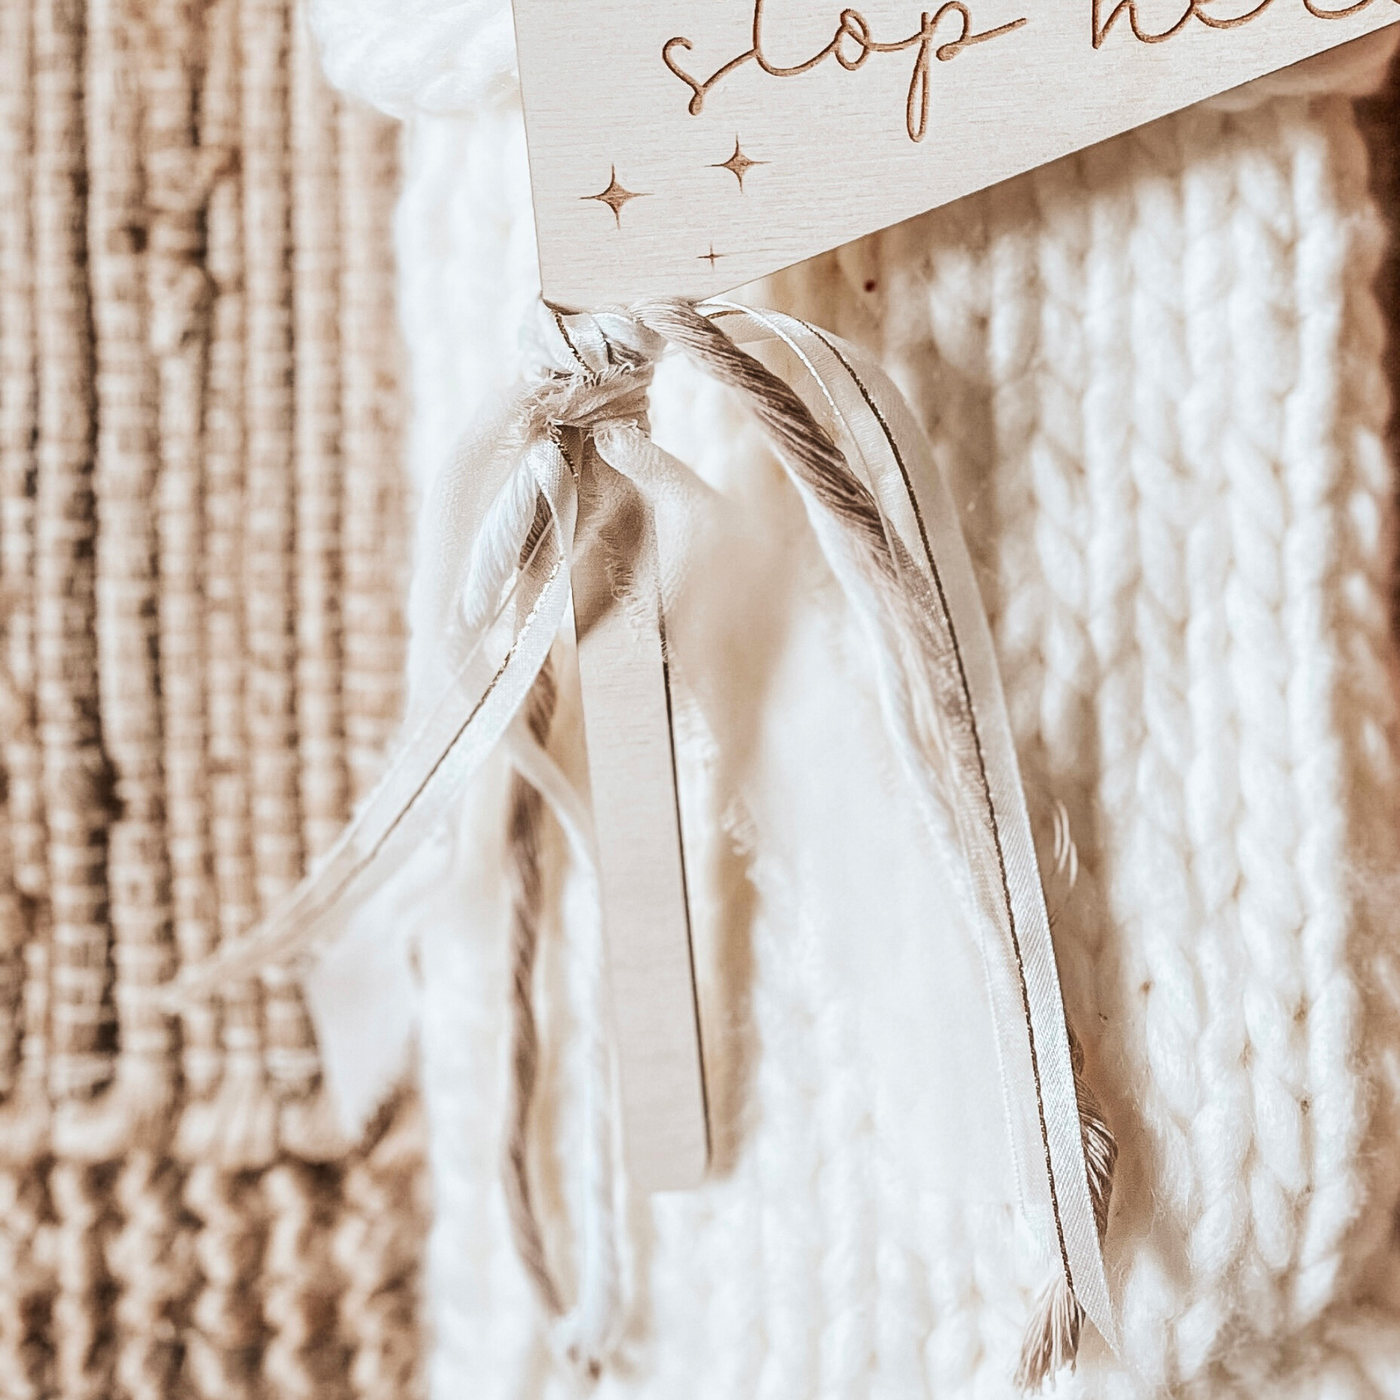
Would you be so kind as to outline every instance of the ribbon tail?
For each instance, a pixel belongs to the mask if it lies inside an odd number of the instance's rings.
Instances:
[[[897,389],[879,368],[853,347],[792,317],[717,302],[701,309],[725,322],[736,340],[779,340],[803,363],[853,463],[860,466],[877,500],[902,584],[915,596],[939,674],[931,686],[940,713],[952,712],[944,742],[962,780],[947,785],[972,876],[983,947],[999,968],[993,1005],[1010,1117],[1024,1127],[1012,1133],[1024,1173],[1031,1174],[1037,1161],[1048,1193],[1055,1245],[1072,1306],[1076,1301],[1113,1350],[1117,1349],[1117,1332],[1101,1245],[1113,1159],[1112,1139],[1097,1112],[1081,1115],[1083,1085],[1078,1081],[1035,849],[990,629],[953,502],[925,437]],[[1054,1358],[1073,1363],[1072,1344]]]
[[[570,562],[577,513],[574,480],[557,446],[541,442],[533,447],[536,478],[549,507],[549,520],[494,618],[480,632],[476,642],[397,750],[386,771],[356,817],[317,866],[288,896],[245,934],[181,973],[164,994],[173,1010],[195,997],[257,974],[263,967],[308,955],[337,932],[352,907],[370,897],[419,848],[502,739],[538,675],[566,615],[570,592]],[[512,609],[518,619],[512,628],[504,620]]]
[[[621,1305],[621,1259],[614,1171],[614,1092],[610,1051],[598,879],[592,816],[586,801],[553,756],[531,732],[521,716],[505,739],[515,772],[538,793],[564,834],[572,866],[561,893],[560,910],[572,951],[566,962],[581,1010],[586,1045],[580,1090],[587,1138],[577,1160],[581,1181],[575,1299],[568,1312],[561,1312],[553,1330],[557,1349],[585,1373],[602,1366],[617,1336]],[[561,1300],[565,1289],[556,1281],[554,1287]],[[516,1164],[507,1160],[507,1172],[519,1171]],[[519,1121],[514,1131],[524,1132],[526,1124]]]

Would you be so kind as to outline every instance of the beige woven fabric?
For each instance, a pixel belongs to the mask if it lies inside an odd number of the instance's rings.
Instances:
[[[417,1387],[416,1277],[425,1214],[416,1106],[404,1101],[353,1151],[331,1130],[305,1010],[289,981],[240,986],[175,1022],[157,1010],[152,991],[180,965],[241,931],[329,841],[372,776],[400,706],[404,515],[399,458],[399,379],[389,222],[396,176],[393,128],[330,94],[288,0],[0,0],[0,794],[0,1396],[409,1397]]]

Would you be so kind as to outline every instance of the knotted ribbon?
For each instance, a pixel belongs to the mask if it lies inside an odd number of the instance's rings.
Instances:
[[[613,706],[611,747],[594,714],[586,718],[594,807],[582,802],[550,757],[551,652],[562,627],[577,623],[586,710],[620,665],[650,698],[665,697],[664,608],[676,591],[680,561],[657,552],[657,520],[698,484],[649,438],[645,400],[656,360],[670,346],[730,388],[757,417],[802,501],[828,564],[865,629],[884,717],[922,818],[963,856],[957,889],[978,934],[994,1018],[1007,1125],[1025,1200],[1047,1222],[1058,1268],[1027,1334],[1019,1379],[1031,1387],[1073,1359],[1087,1314],[1111,1346],[1116,1341],[1101,1247],[1115,1158],[1114,1141],[1080,1075],[1081,1059],[1066,1022],[1040,875],[989,628],[952,502],[926,440],[895,387],[858,350],[801,320],[726,303],[657,302],[623,312],[569,315],[546,309],[538,361],[525,385],[464,448],[436,485],[427,555],[419,561],[436,648],[428,681],[412,697],[404,737],[355,819],[300,887],[242,938],[185,971],[171,989],[172,1006],[264,967],[315,953],[440,823],[475,773],[505,744],[517,773],[510,821],[517,851],[514,1096],[507,1192],[519,1247],[546,1309],[564,1311],[535,1227],[521,1143],[533,1081],[535,1031],[529,1003],[539,854],[530,835],[546,805],[564,829],[573,858],[600,878],[604,920],[611,936],[618,908],[654,861],[626,867],[608,856],[629,845],[608,835],[628,786],[607,788],[610,766],[628,745],[651,745],[638,803],[664,802],[670,732],[626,734],[627,706]],[[624,1137],[632,1144],[658,1139],[674,1161],[677,1134],[704,1108],[685,930],[654,929],[643,977],[617,978],[614,1026],[624,1082]],[[680,1104],[628,1100],[628,1044],[633,1055],[658,1036],[679,1057]],[[596,1365],[607,1327],[585,1269],[573,1326]],[[625,917],[645,929],[649,910],[684,919],[683,868]],[[584,653],[593,622],[612,611],[619,623],[590,684]],[[803,384],[803,394],[741,345],[764,347]],[[653,995],[664,1008],[659,1018],[631,1004]],[[680,1157],[695,1158],[695,1135],[681,1142]]]

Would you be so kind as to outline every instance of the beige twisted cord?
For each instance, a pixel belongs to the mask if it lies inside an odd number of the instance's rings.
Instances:
[[[531,1120],[540,1062],[539,1034],[535,1012],[535,978],[543,900],[544,875],[541,854],[544,801],[539,792],[519,773],[512,776],[506,832],[512,860],[511,986],[512,1026],[508,1115],[502,1180],[509,1220],[517,1251],[545,1314],[553,1321],[563,1315],[564,1304],[547,1256],[541,1225],[535,1207],[530,1165]],[[523,718],[534,740],[545,747],[558,701],[552,668],[547,660],[527,699]]]
[[[236,986],[169,1019],[153,993],[177,968],[241,932],[327,842],[373,776],[400,709],[406,511],[398,459],[401,418],[390,221],[397,176],[394,128],[330,94],[291,0],[0,0],[0,1393],[7,1397],[412,1397],[422,1385],[417,1289],[425,1218],[419,1113],[408,1098],[386,1111],[363,1145],[339,1142],[325,1104],[310,1027],[294,986]]]

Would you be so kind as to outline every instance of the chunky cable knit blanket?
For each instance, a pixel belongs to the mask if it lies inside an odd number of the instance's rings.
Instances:
[[[1122,1150],[1107,1251],[1124,1327],[1121,1359],[1092,1342],[1060,1394],[1384,1396],[1400,1392],[1400,1306],[1391,1229],[1400,1189],[1397,738],[1389,609],[1395,477],[1383,444],[1388,408],[1374,280],[1383,242],[1350,96],[1376,80],[1389,50],[1384,41],[1165,120],[782,275],[754,293],[875,349],[919,409],[960,504],[991,615],[1034,818],[1059,874],[1050,891],[1067,1003]],[[968,1212],[938,1192],[927,1163],[945,1149],[920,1106],[918,1064],[947,1048],[919,1010],[936,890],[883,855],[909,847],[858,639],[776,467],[724,394],[676,370],[657,376],[656,435],[736,503],[745,522],[701,582],[713,626],[681,666],[712,699],[702,723],[680,724],[707,1040],[717,1068],[718,1171],[699,1193],[627,1205],[621,1283],[629,1326],[595,1393],[611,1396],[1005,1395],[1039,1273],[1024,1267],[1009,1220]],[[316,16],[334,79],[409,122],[397,251],[414,395],[411,464],[425,482],[488,389],[512,376],[517,332],[535,292],[528,190],[505,7],[499,0],[320,0]],[[435,1396],[568,1395],[572,1385],[513,1253],[497,1176],[506,1084],[505,769],[472,795],[434,878],[400,886],[424,968],[422,1066],[437,1202],[429,1266]],[[544,1115],[557,1147],[539,1163],[557,1256],[574,1258],[583,1123],[572,1106],[589,1006],[574,996],[577,949],[554,928],[541,975],[552,1007]]]
[[[418,1117],[407,1100],[354,1152],[329,1129],[316,1054],[296,985],[285,979],[232,987],[175,1021],[154,1006],[154,989],[178,968],[244,928],[333,836],[377,768],[401,695],[403,552],[397,345],[388,231],[397,164],[394,126],[324,84],[307,31],[284,0],[3,0],[0,12],[0,794],[0,1395],[23,1397],[406,1397],[417,1376],[416,1282],[422,1214]]]

